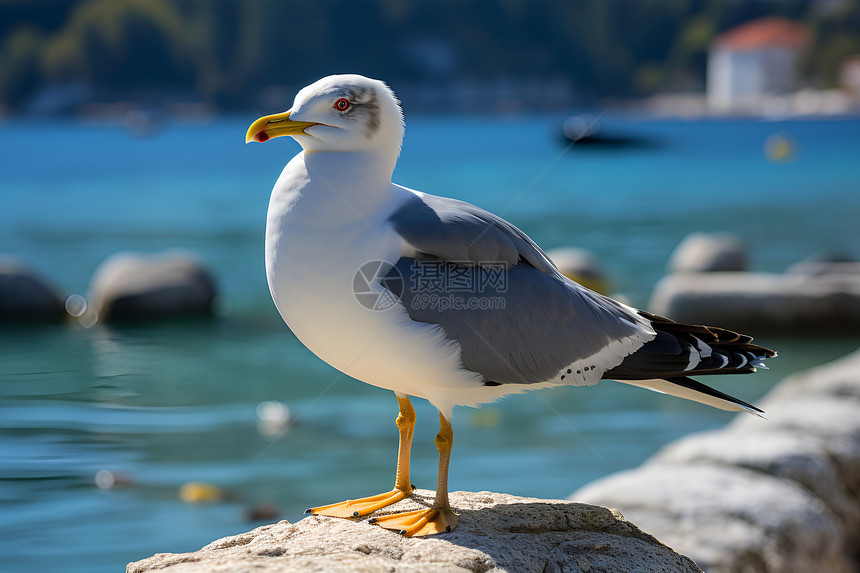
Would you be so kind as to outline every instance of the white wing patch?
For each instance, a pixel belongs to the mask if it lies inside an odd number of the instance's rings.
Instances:
[[[555,378],[549,382],[566,385],[583,386],[593,385],[600,381],[605,372],[621,364],[625,357],[635,352],[647,342],[653,339],[657,335],[648,324],[635,323],[620,319],[637,328],[637,333],[632,336],[612,341],[592,356],[577,360],[560,370]]]

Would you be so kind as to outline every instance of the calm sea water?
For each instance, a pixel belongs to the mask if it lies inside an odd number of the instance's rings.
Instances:
[[[396,444],[394,395],[350,380],[310,355],[281,322],[269,298],[262,263],[263,226],[269,191],[282,166],[299,148],[287,139],[247,147],[241,142],[251,116],[196,125],[169,125],[150,138],[133,138],[121,127],[63,122],[12,122],[0,125],[0,252],[14,254],[35,267],[65,293],[85,294],[92,272],[105,257],[119,250],[191,249],[215,270],[222,294],[223,317],[208,322],[119,329],[65,325],[0,330],[0,571],[114,571],[153,553],[192,551],[216,538],[250,529],[246,508],[266,501],[277,506],[279,518],[298,520],[304,507],[382,491],[392,485]],[[627,149],[570,148],[560,137],[560,117],[499,118],[411,118],[396,180],[408,186],[473,202],[513,221],[546,248],[576,244],[596,252],[610,272],[615,290],[643,307],[675,244],[691,230],[732,231],[748,242],[755,270],[777,271],[821,249],[840,249],[860,258],[860,120],[771,122],[683,122],[607,119],[604,128],[647,138],[654,145]],[[516,396],[479,410],[457,409],[450,489],[503,491],[521,495],[558,498],[607,473],[639,464],[668,441],[692,431],[722,426],[732,414],[608,382],[591,388],[554,390]],[[720,387],[753,403],[783,376],[855,350],[860,339],[758,338],[781,351],[770,372],[719,382]],[[422,488],[435,484],[437,415],[428,404],[416,401],[419,419],[413,456],[413,481]],[[257,404],[271,399],[285,403],[297,422],[286,434],[272,436],[258,427]],[[200,480],[215,484],[229,493],[225,501],[201,505],[182,504],[177,493],[183,483]],[[795,143],[793,161],[772,163],[763,152],[766,139],[779,132]],[[94,475],[104,468],[124,477],[126,486],[103,490],[95,486]]]

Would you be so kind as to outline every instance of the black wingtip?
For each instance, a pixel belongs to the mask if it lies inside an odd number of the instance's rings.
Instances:
[[[666,378],[667,381],[672,383],[737,405],[761,417],[764,411],[744,401],[706,385],[691,378],[685,377],[678,377],[676,378]]]

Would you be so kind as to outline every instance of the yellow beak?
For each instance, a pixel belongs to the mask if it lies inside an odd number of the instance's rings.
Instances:
[[[305,129],[311,126],[319,124],[312,122],[295,121],[290,119],[290,111],[266,116],[257,119],[248,129],[246,135],[246,143],[253,141],[260,142],[264,142],[272,138],[288,135],[298,135],[303,134]]]

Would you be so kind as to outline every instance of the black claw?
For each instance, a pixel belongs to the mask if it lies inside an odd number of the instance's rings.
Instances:
[[[359,517],[359,513],[358,511],[354,511],[353,513],[353,517]]]
[[[407,531],[405,530],[400,530],[397,532],[401,535],[406,535]]]
[[[452,526],[448,525],[446,527],[446,532],[450,532],[451,531],[451,527]]]
[[[311,514],[313,510],[314,509],[310,508],[304,511],[304,514]]]
[[[418,488],[413,484],[410,484],[413,490],[416,489]]]
[[[368,523],[373,524],[375,524],[377,522],[377,518],[375,517],[368,519]]]

